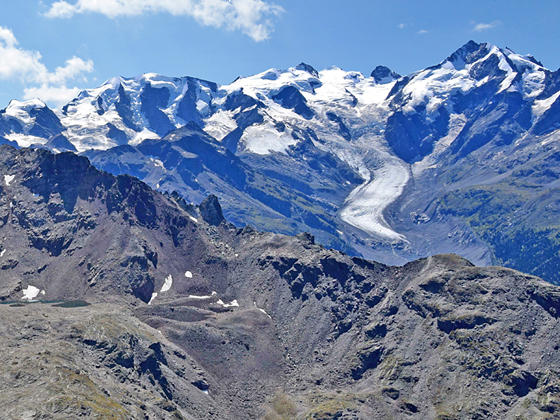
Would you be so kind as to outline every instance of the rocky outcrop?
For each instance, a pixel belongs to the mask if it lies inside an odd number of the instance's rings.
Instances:
[[[199,206],[200,212],[202,217],[204,221],[213,226],[217,226],[225,220],[222,211],[218,198],[214,195],[209,195]]]

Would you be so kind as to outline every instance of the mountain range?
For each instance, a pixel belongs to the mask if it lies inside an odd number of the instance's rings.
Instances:
[[[223,85],[190,77],[173,78],[150,73],[134,78],[114,78],[94,89],[85,90],[60,109],[52,110],[40,101],[12,102],[0,114],[1,141],[19,147],[40,147],[56,152],[71,151],[88,157],[94,166],[116,175],[129,173],[161,192],[176,193],[188,202],[198,203],[211,193],[219,196],[226,218],[236,225],[285,234],[312,233],[319,244],[393,265],[440,253],[456,253],[479,265],[500,264],[542,277],[551,282],[560,283],[559,177],[560,72],[548,70],[535,58],[489,44],[470,41],[438,64],[405,76],[379,65],[368,75],[336,68],[319,71],[304,63],[286,70],[273,69]]]

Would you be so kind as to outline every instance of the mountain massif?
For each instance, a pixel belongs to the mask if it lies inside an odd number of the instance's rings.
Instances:
[[[40,149],[20,149],[0,145],[0,317],[1,406],[3,419],[70,418],[117,418],[233,419],[242,418],[287,419],[376,418],[555,418],[560,411],[560,372],[559,343],[560,289],[537,278],[509,269],[494,267],[479,268],[457,255],[437,255],[397,267],[369,261],[317,245],[311,235],[288,236],[236,227],[225,220],[216,196],[206,197],[199,206],[190,205],[178,194],[161,194],[130,175],[115,176],[94,168],[87,159],[68,152],[56,154]]]
[[[560,247],[558,177],[560,154],[558,147],[560,72],[547,70],[537,59],[492,45],[470,41],[438,64],[404,77],[380,65],[369,75],[333,68],[319,71],[304,63],[287,70],[273,69],[223,85],[190,77],[174,78],[149,73],[136,78],[115,78],[94,89],[85,90],[59,110],[52,110],[39,101],[12,102],[0,114],[0,139],[15,146],[46,148],[55,152],[72,151],[87,156],[96,167],[115,174],[132,174],[159,191],[176,192],[189,202],[199,202],[211,193],[219,196],[226,218],[238,226],[250,225],[262,230],[286,234],[310,231],[322,245],[394,265],[438,253],[454,252],[478,264],[503,264],[559,283]]]

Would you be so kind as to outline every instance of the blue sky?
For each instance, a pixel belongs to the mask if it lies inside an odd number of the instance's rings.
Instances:
[[[271,67],[286,68],[304,61],[319,69],[333,66],[369,73],[377,64],[384,64],[403,75],[440,61],[470,39],[490,42],[523,54],[531,54],[555,71],[560,65],[558,46],[560,42],[560,4],[557,0],[535,0],[531,2],[496,0],[457,2],[443,1],[309,0],[26,0],[21,2],[3,2],[0,20],[0,109],[5,107],[11,98],[21,99],[39,95],[53,105],[63,102],[80,88],[93,87],[116,75],[133,76],[146,72],[155,72],[173,76],[191,75],[226,84],[239,75],[250,75]]]

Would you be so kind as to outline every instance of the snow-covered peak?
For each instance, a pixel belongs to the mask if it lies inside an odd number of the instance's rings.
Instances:
[[[62,134],[73,143],[80,152],[89,149],[103,149],[126,144],[137,144],[148,138],[160,138],[192,121],[220,141],[226,138],[232,151],[251,143],[261,153],[286,150],[286,146],[298,141],[306,130],[324,131],[324,137],[332,137],[333,132],[346,140],[356,133],[374,132],[381,135],[387,114],[401,110],[406,114],[426,111],[429,121],[443,105],[449,113],[463,112],[461,106],[454,110],[455,102],[473,90],[480,89],[477,97],[491,98],[495,94],[518,92],[527,100],[545,100],[556,92],[554,77],[533,57],[520,55],[507,48],[502,49],[492,44],[469,41],[439,64],[403,77],[384,66],[377,66],[369,77],[359,72],[333,67],[319,71],[304,62],[287,69],[273,68],[251,76],[239,78],[229,84],[219,86],[214,83],[190,77],[170,77],[154,73],[147,73],[134,77],[114,77],[96,88],[84,90],[57,113],[62,128],[48,131],[49,135]],[[14,102],[3,112],[12,122],[5,121],[3,133],[31,133],[31,125],[50,126],[51,117],[44,112],[45,104],[39,101]],[[256,132],[267,134],[266,147],[261,147],[248,137],[263,137]],[[28,127],[20,128],[16,119]],[[27,143],[39,141],[33,137]],[[34,124],[38,114],[42,117]]]
[[[354,106],[363,101],[365,105],[375,103],[380,104],[384,101],[392,86],[397,74],[389,70],[387,77],[380,81],[364,76],[361,72],[347,71],[335,66],[319,71],[303,63],[297,66],[284,70],[270,69],[256,75],[237,79],[233,83],[220,87],[227,94],[241,91],[257,100],[265,102],[286,87],[295,87],[305,98],[310,103],[346,103],[350,106]],[[375,86],[381,84],[386,86]]]
[[[60,133],[63,129],[57,116],[48,107],[44,102],[38,99],[30,99],[32,100],[22,101],[12,100],[6,108],[0,112],[0,132],[5,139],[15,142],[20,146],[25,147],[38,144],[45,144],[49,138]]]
[[[384,84],[392,82],[397,79],[398,79],[402,76],[385,66],[379,65],[372,71],[371,76],[377,84]]]
[[[296,66],[296,69],[306,71],[317,78],[319,76],[318,72],[315,68],[308,64],[303,62],[300,63],[300,64]]]
[[[29,118],[29,112],[34,109],[41,109],[47,107],[45,103],[39,99],[33,99],[25,101],[11,100],[9,104],[4,111],[5,111],[5,114],[22,120]]]
[[[91,149],[103,149],[124,144],[136,144],[148,138],[163,137],[166,133],[191,121],[200,123],[202,118],[210,114],[210,104],[218,86],[214,83],[190,77],[169,77],[153,73],[146,73],[133,78],[117,77],[108,80],[98,88],[85,90],[63,108],[60,117],[67,130],[67,135],[80,151]]]
[[[144,86],[149,84],[155,87],[167,87],[172,89],[176,89],[179,87],[184,85],[187,79],[186,77],[182,78],[170,77],[162,75],[155,73],[145,73],[141,75],[132,79],[123,79],[123,84],[131,86]]]
[[[448,63],[452,64],[457,70],[461,70],[470,65],[471,66],[476,63],[480,63],[492,60],[493,65],[498,64],[500,69],[507,71],[513,71],[522,73],[527,70],[532,71],[545,70],[541,63],[531,56],[518,54],[509,48],[501,48],[495,45],[488,43],[477,43],[471,40],[457,50],[439,65],[444,65]]]
[[[465,94],[473,89],[488,88],[486,95],[498,94],[504,92],[519,92],[526,98],[536,97],[543,91],[547,70],[533,57],[520,55],[507,48],[503,49],[488,43],[477,43],[473,41],[469,41],[438,65],[420,71],[408,77],[407,81],[401,86],[401,90],[394,93],[395,100],[393,105],[402,109],[407,113],[415,112],[419,106],[431,113],[437,110],[442,105],[453,107],[447,100],[459,92]]]
[[[472,40],[470,40],[465,44],[448,57],[442,64],[449,62],[458,70],[464,69],[466,65],[471,64],[476,61],[485,56],[489,53],[490,45],[486,43],[479,44]]]
[[[304,67],[301,65],[284,70],[272,68],[253,76],[238,78],[233,83],[220,87],[228,93],[243,89],[245,93],[258,99],[259,94],[267,96],[270,92],[275,92],[286,86],[294,86],[303,91],[312,92],[316,86],[320,84],[317,72],[312,68]]]

